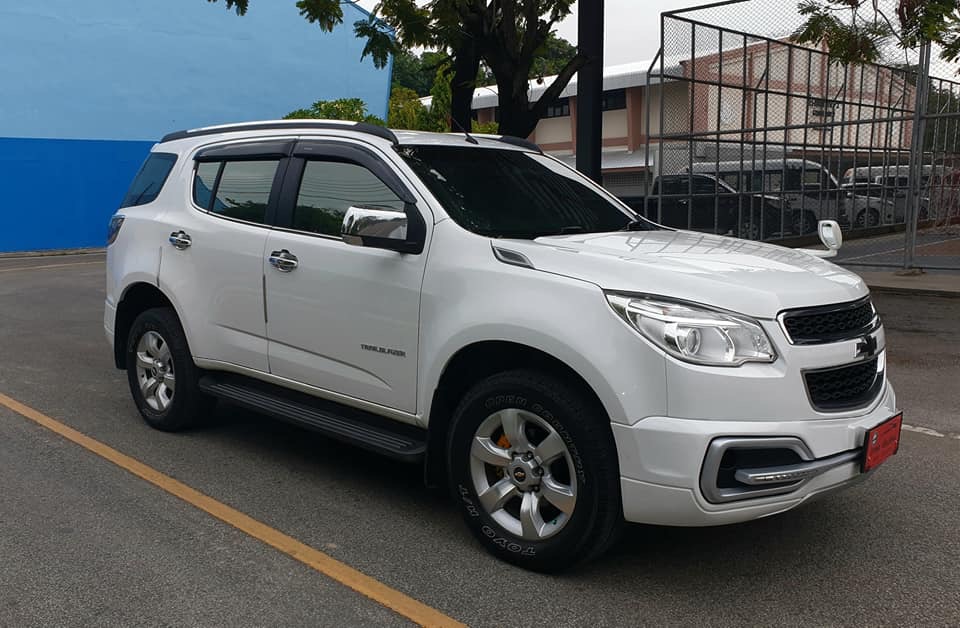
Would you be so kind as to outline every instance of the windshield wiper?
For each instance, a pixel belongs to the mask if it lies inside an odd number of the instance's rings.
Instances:
[[[620,230],[623,231],[641,231],[654,230],[655,228],[649,221],[642,219],[636,219],[629,222]]]

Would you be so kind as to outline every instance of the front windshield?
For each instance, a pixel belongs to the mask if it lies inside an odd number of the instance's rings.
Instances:
[[[560,163],[540,154],[507,149],[480,149],[467,147],[423,145],[400,147],[399,152],[457,224],[472,232],[489,237],[533,239],[539,236],[617,231],[627,228],[656,229],[655,225],[630,214],[605,195],[584,182],[579,175]]]

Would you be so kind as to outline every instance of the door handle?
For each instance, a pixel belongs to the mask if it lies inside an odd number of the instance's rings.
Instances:
[[[279,251],[273,251],[268,258],[269,263],[276,269],[281,272],[290,272],[298,267],[299,263],[298,258],[287,250],[284,249]]]
[[[179,250],[184,250],[192,245],[192,238],[182,230],[171,233],[168,239],[170,244]]]

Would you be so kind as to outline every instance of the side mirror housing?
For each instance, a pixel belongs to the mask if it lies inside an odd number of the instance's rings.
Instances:
[[[842,232],[837,222],[833,220],[821,220],[818,224],[818,233],[821,241],[828,250],[835,252],[841,248],[843,241]]]
[[[419,223],[412,225],[408,214],[395,211],[368,207],[352,206],[347,209],[342,222],[341,233],[343,240],[350,245],[384,249],[405,253],[420,253],[424,249],[423,230],[415,227],[421,227]]]

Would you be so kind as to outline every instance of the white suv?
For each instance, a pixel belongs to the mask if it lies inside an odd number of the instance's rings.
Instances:
[[[808,251],[666,228],[639,217],[613,196],[523,139],[405,132],[346,122],[292,121],[223,126],[172,133],[155,146],[110,226],[104,323],[119,368],[126,369],[135,403],[150,426],[178,430],[203,417],[217,398],[311,428],[338,440],[424,466],[428,484],[449,486],[471,530],[492,553],[527,568],[553,571],[601,553],[626,521],[683,526],[726,524],[779,513],[861,477],[898,448],[900,424],[894,393],[885,376],[884,332],[861,279]]]

